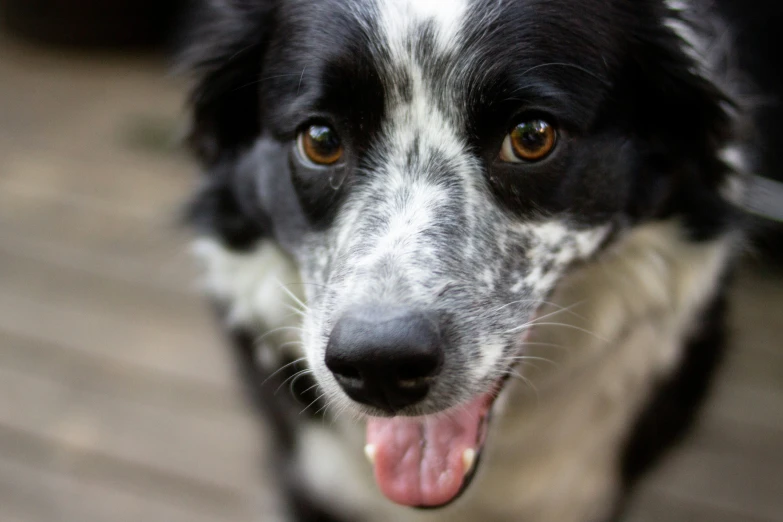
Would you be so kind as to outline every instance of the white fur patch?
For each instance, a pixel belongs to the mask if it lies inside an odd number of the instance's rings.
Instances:
[[[731,168],[732,174],[727,177],[720,189],[721,195],[728,201],[736,205],[741,205],[746,193],[746,178],[750,171],[749,170],[747,156],[741,145],[735,143],[730,145],[719,151],[719,156],[722,161]]]
[[[504,397],[502,416],[496,420],[494,437],[489,441],[483,501],[508,506],[507,518],[542,522],[580,522],[605,518],[617,492],[617,464],[623,440],[659,377],[669,374],[681,358],[684,339],[690,332],[697,315],[717,288],[733,242],[729,238],[708,244],[693,244],[680,237],[681,228],[670,223],[640,228],[594,262],[567,277],[551,300],[555,304],[542,312],[557,314],[546,322],[561,323],[535,329],[527,355],[552,361],[536,363],[536,369],[522,367],[532,384],[516,382]],[[557,309],[577,303],[582,304],[569,312],[557,313]]]
[[[296,329],[299,322],[298,315],[293,309],[301,308],[296,299],[303,301],[303,289],[298,271],[288,256],[274,243],[267,241],[261,242],[252,253],[243,254],[231,252],[215,240],[203,238],[194,243],[193,251],[204,267],[204,290],[213,298],[227,307],[227,320],[231,326],[244,326],[254,328],[261,332],[280,329],[275,341],[295,341],[299,339]]]
[[[434,25],[437,44],[443,48],[454,47],[455,39],[462,24],[463,17],[468,5],[467,0],[378,0],[378,6],[380,13],[381,26],[384,31],[385,39],[397,49],[404,45],[402,39],[416,30],[416,26],[425,23],[430,23]]]
[[[382,500],[373,481],[354,482],[346,488],[345,476],[358,477],[365,475],[369,465],[363,453],[365,444],[363,431],[356,430],[354,425],[336,425],[324,426],[314,423],[303,427],[300,433],[296,458],[297,471],[309,490],[315,493],[317,498],[343,515],[363,519],[374,514],[375,508]]]
[[[736,78],[730,77],[730,73],[725,64],[733,36],[723,21],[702,4],[695,4],[689,1],[677,0],[667,0],[666,3],[672,12],[672,16],[665,18],[664,23],[681,39],[683,51],[692,58],[695,65],[694,73],[702,76],[729,94],[734,94]],[[731,107],[725,106],[726,111],[732,111]]]

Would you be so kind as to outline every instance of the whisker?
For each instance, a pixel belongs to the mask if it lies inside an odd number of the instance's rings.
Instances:
[[[292,396],[295,395],[294,388],[295,385],[298,380],[303,377],[308,373],[306,372],[300,372],[299,374],[294,377],[289,386],[289,390]],[[312,385],[308,390],[312,388]],[[314,372],[310,372],[311,374]]]
[[[524,299],[522,300],[518,300],[510,302],[499,307],[489,312],[489,314],[493,314],[503,310],[514,305],[526,303],[534,304],[538,304],[539,301],[531,299]]]
[[[524,376],[515,370],[509,369],[507,373],[510,377],[516,378],[524,383],[533,390],[534,394],[535,394],[537,403],[540,402],[540,396],[539,392],[533,382],[528,378]]]
[[[343,405],[340,409],[335,412],[332,418],[330,426],[334,426],[334,425],[342,414],[349,410],[350,406],[348,405]]]
[[[303,331],[302,327],[296,326],[282,326],[266,332],[257,338],[255,341],[256,347],[260,346],[263,341],[268,337],[276,333],[283,331],[289,330],[293,330],[301,333]]]
[[[307,388],[308,389],[302,391],[302,395],[306,394],[307,393],[315,388],[319,386],[319,385],[320,384],[316,383],[311,386]]]
[[[530,361],[540,361],[548,363],[557,366],[556,362],[542,357],[530,356],[514,356],[506,359],[506,361],[523,361],[521,362]]]
[[[557,326],[571,329],[575,330],[580,331],[593,337],[601,341],[608,343],[608,340],[586,329],[573,325],[566,323],[537,323],[530,325],[526,325],[526,327],[539,326]]]
[[[538,341],[531,342],[527,342],[527,341],[522,343],[521,347],[530,346],[542,346],[558,348],[567,348],[559,344],[543,342],[536,342]]]
[[[292,73],[290,74],[283,74],[259,78],[255,80],[242,85],[234,89],[232,92],[235,92],[252,86],[259,85],[266,81],[274,79],[295,76],[299,76],[301,73]]]
[[[274,393],[276,395],[285,384],[290,380],[294,379],[299,376],[304,375],[302,374],[312,373],[312,370],[310,368],[306,368],[295,373],[284,380],[277,388]]]
[[[299,81],[298,87],[297,90],[297,96],[299,96],[299,95],[304,77],[307,67],[308,66],[305,66],[302,71]]]
[[[283,303],[283,306],[287,308],[289,310],[293,312],[293,313],[287,316],[287,318],[297,315],[301,317],[305,317],[306,315],[307,310],[303,310],[296,308],[296,307],[286,303]]]
[[[290,346],[296,346],[303,347],[304,343],[301,341],[295,340],[291,340],[293,341],[288,341],[276,347],[279,351]]]
[[[574,315],[583,319],[584,318],[573,312],[572,309],[582,304],[585,301],[580,301],[570,305],[566,307],[558,306],[558,309],[542,316],[533,318],[531,322],[533,325],[540,320],[556,315],[560,313],[570,313]]]
[[[315,399],[307,406],[301,411],[300,410],[299,415],[301,415],[325,396],[326,396],[326,392],[324,392]],[[316,416],[317,414],[319,412],[316,412]]]
[[[325,402],[324,406],[323,406],[313,414],[317,417],[323,410],[324,414],[322,420],[322,424],[326,425],[325,424],[325,422],[327,415],[327,411],[329,407],[329,403]]]
[[[295,360],[279,368],[265,379],[261,384],[261,386],[265,385],[268,381],[282,371],[291,366],[302,362],[306,361],[306,357],[302,357]]]
[[[577,70],[586,74],[605,85],[611,85],[611,82],[601,77],[597,74],[583,67],[576,64],[561,62],[551,62],[549,63],[540,64],[527,69],[519,76],[522,77],[536,70],[543,68],[556,66],[570,68]]]
[[[294,286],[313,286],[327,289],[331,288],[327,285],[319,284],[320,283],[302,282],[296,282],[292,283],[288,283],[284,285],[287,287]]]
[[[554,311],[539,317],[537,317],[527,322],[520,326],[504,332],[504,334],[513,333],[518,331],[522,331],[527,328],[539,324],[540,320],[548,318],[564,312],[568,310],[568,308],[562,308],[564,309]],[[577,305],[571,305],[572,307]]]
[[[302,301],[289,289],[284,285],[279,280],[275,279],[275,283],[297,304],[300,306],[303,311],[309,310],[309,307]]]
[[[571,310],[573,308],[583,303],[584,301],[578,302],[566,307],[553,302],[542,300],[528,299],[524,299],[511,302],[501,306],[491,311],[490,314],[494,314],[508,307],[518,304],[528,303],[545,305],[553,307],[563,311],[567,311],[576,316],[583,319],[585,318]]]

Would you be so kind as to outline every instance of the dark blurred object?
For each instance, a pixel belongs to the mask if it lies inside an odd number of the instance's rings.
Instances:
[[[47,43],[67,46],[114,48],[137,47],[150,47],[166,43],[169,39],[180,8],[187,0],[0,0],[0,12],[5,25],[13,34]]]
[[[729,14],[734,33],[733,37],[738,50],[737,59],[744,68],[749,71],[756,86],[760,91],[761,104],[757,112],[757,121],[760,131],[757,137],[761,152],[758,174],[783,182],[783,63],[780,58],[780,50],[783,46],[783,0],[719,0],[718,4]],[[779,264],[783,264],[783,224],[771,222],[760,222],[754,234],[755,243],[758,249],[768,255]]]

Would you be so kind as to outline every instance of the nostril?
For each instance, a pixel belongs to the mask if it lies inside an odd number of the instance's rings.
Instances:
[[[411,363],[399,365],[396,369],[396,376],[398,380],[408,382],[415,382],[424,381],[433,376],[437,367],[437,361],[426,363]]]
[[[340,376],[349,379],[361,380],[361,375],[358,369],[354,367],[345,365],[333,365],[330,369],[333,373]]]
[[[399,366],[396,373],[397,377],[400,381],[417,381],[421,379],[422,375],[420,371],[412,365],[408,364]]]

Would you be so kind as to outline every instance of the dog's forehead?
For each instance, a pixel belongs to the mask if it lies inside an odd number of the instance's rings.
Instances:
[[[494,101],[515,97],[533,84],[540,93],[561,95],[578,111],[589,112],[601,93],[592,92],[591,80],[605,81],[618,46],[612,45],[621,31],[622,21],[613,20],[618,13],[608,8],[599,17],[585,0],[448,0],[292,0],[278,47],[286,56],[274,74],[291,76],[288,87],[297,98],[308,97],[321,101],[325,98],[340,98],[339,103],[326,103],[322,110],[356,110],[375,101],[389,107],[409,101],[416,86],[419,96],[427,94],[431,107],[467,120]],[[350,91],[355,103],[345,104],[344,94]],[[378,115],[378,107],[374,105],[372,114]]]
[[[451,0],[447,2],[436,0],[374,0],[374,7],[378,16],[379,25],[389,46],[405,45],[407,39],[421,30],[422,26],[428,26],[436,37],[435,42],[441,46],[447,47],[456,45],[456,39],[462,27],[470,3],[469,0]]]
[[[380,115],[379,105],[389,106],[389,101],[403,101],[411,92],[411,77],[421,79],[420,85],[443,109],[479,112],[494,101],[526,97],[517,95],[530,85],[535,85],[538,92],[560,94],[582,112],[589,112],[601,93],[592,92],[590,82],[596,79],[604,82],[620,48],[616,41],[627,21],[618,17],[632,8],[618,10],[607,0],[288,0],[279,14],[279,28],[269,61],[266,85],[296,106],[285,109],[295,112],[305,106],[326,113],[365,112],[359,116],[372,121]],[[591,2],[611,5],[601,13],[597,12]],[[281,100],[269,100],[272,105],[279,105]],[[281,119],[296,118],[294,113]]]
[[[382,52],[375,54],[378,69],[386,90],[387,120],[385,138],[389,141],[387,150],[396,156],[413,146],[432,154],[438,151],[454,159],[465,154],[459,130],[464,127],[463,101],[466,95],[465,71],[459,72],[447,66],[454,63],[471,0],[453,0],[449,2],[434,0],[374,0],[370,16],[374,18],[371,22],[377,29],[374,33],[375,41],[370,44],[380,47]],[[469,63],[467,53],[463,53],[464,65]]]

